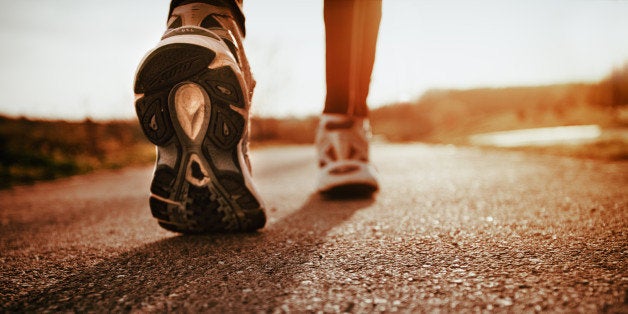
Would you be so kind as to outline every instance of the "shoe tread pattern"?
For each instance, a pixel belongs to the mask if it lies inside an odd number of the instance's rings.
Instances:
[[[157,165],[151,187],[152,196],[149,200],[152,215],[158,220],[160,226],[168,230],[181,233],[202,233],[252,231],[264,226],[266,218],[260,204],[246,186],[238,161],[237,149],[246,127],[246,120],[230,106],[245,108],[244,95],[236,73],[228,66],[212,69],[207,68],[216,54],[210,50],[190,44],[173,44],[159,48],[148,56],[138,72],[135,88],[135,93],[145,94],[136,101],[136,112],[144,133],[150,141],[160,148],[175,143],[178,152],[176,165],[172,168],[168,165]],[[199,147],[190,147],[190,143],[179,137],[172,119],[169,104],[170,90],[182,81],[189,81],[197,84],[205,90],[210,98],[211,108],[209,123],[205,136]],[[191,150],[206,160],[211,169],[210,182],[205,186],[198,187],[185,180],[186,168],[188,163],[186,157]],[[166,151],[158,149],[158,155]]]

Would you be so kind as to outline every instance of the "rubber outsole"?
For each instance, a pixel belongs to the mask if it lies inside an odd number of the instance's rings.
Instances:
[[[320,193],[324,198],[332,200],[366,199],[372,198],[374,194],[378,191],[377,187],[370,184],[354,183],[334,187],[324,191],[320,191]]]
[[[158,147],[158,156],[151,188],[150,206],[152,214],[164,229],[181,233],[248,232],[262,228],[267,220],[260,202],[246,184],[239,160],[241,141],[246,134],[246,119],[238,108],[246,108],[245,96],[238,71],[227,64],[216,68],[209,68],[216,55],[214,51],[197,45],[184,43],[174,43],[157,48],[147,56],[138,71],[134,91],[140,96],[136,101],[136,112],[143,131],[147,138]],[[181,106],[182,101],[176,92],[184,86],[205,98],[188,114]]]

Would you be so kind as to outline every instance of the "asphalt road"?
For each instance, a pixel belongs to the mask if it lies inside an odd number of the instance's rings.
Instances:
[[[264,148],[253,152],[254,175],[270,209],[268,227],[254,234],[195,236],[180,236],[160,229],[149,213],[147,200],[151,166],[102,172],[0,191],[0,311],[71,311],[296,312],[313,311],[334,312],[484,312],[628,312],[628,162],[608,162],[441,146],[403,145],[375,145],[372,158],[380,172],[382,190],[373,200],[327,201],[313,193],[316,170],[312,147]]]

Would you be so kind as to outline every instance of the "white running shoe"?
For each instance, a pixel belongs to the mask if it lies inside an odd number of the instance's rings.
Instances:
[[[238,59],[237,42],[230,41],[231,32],[220,27],[210,28],[201,27],[204,23],[216,26],[220,17],[214,18],[211,13],[217,8],[204,4],[192,4],[174,9],[169,29],[155,49],[148,52],[138,67],[134,88],[136,99],[135,108],[143,131],[149,140],[157,146],[158,155],[151,187],[150,206],[152,214],[163,228],[176,232],[191,233],[252,231],[263,227],[266,220],[263,204],[252,182],[247,153],[251,83],[247,81]]]
[[[370,197],[378,188],[375,170],[369,162],[369,148],[370,126],[367,118],[336,114],[322,114],[316,136],[316,144],[319,160],[319,170],[318,191],[324,195],[334,198]]]

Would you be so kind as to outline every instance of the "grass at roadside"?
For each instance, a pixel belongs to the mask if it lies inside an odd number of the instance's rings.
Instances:
[[[133,164],[149,163],[154,160],[154,147],[144,139],[140,129],[136,122],[126,121],[94,122],[90,120],[79,122],[32,120],[21,118],[0,117],[0,188],[5,188],[13,185],[26,184],[36,181],[53,179],[100,169],[118,168]]]

